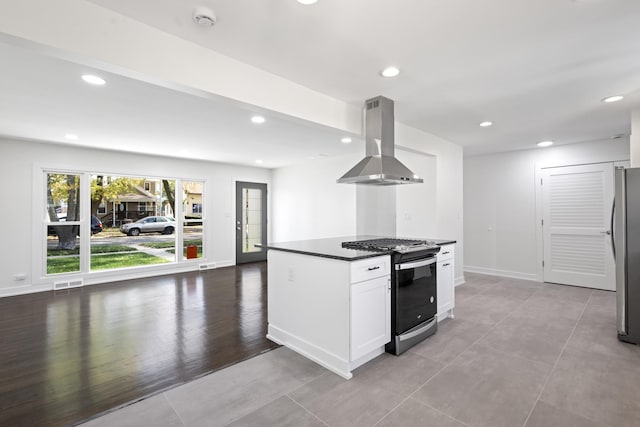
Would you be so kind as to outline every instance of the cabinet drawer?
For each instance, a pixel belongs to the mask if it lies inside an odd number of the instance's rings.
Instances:
[[[390,256],[380,256],[382,257],[369,258],[351,262],[351,283],[355,283],[383,276],[386,276],[390,274]]]
[[[450,245],[446,245],[442,246],[440,250],[437,254],[437,262],[453,259],[454,255],[454,246],[455,245],[451,244]]]

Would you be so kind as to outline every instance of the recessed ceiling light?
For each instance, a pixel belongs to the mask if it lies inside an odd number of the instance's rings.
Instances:
[[[259,159],[254,161],[256,162],[255,163],[259,164],[263,164],[263,160]]]
[[[352,142],[352,139],[349,137],[345,137],[341,139],[341,142],[345,144],[348,144]]]
[[[106,84],[106,81],[100,77],[94,75],[90,75],[86,74],[88,75],[82,75],[81,77],[85,82],[90,84],[95,85],[101,86]]]
[[[609,103],[617,102],[625,98],[621,95],[616,95],[614,96],[607,97],[603,99],[602,98],[602,102]]]
[[[493,122],[489,121],[484,121],[479,124],[480,127],[489,127],[493,125]]]
[[[304,5],[309,5],[313,4],[317,2],[317,0],[296,0],[300,3]]]
[[[77,140],[79,139],[78,135],[69,133],[67,133],[66,135],[65,133],[65,138],[71,140]]]
[[[384,69],[380,72],[381,76],[386,77],[394,77],[398,75],[399,75],[400,71],[398,68],[392,66]]]
[[[256,115],[251,117],[251,121],[256,124],[261,124],[265,122],[266,121],[264,117],[262,116]]]
[[[550,146],[554,144],[554,141],[548,140],[546,141],[542,141],[537,143],[538,146],[541,147],[546,147]]]

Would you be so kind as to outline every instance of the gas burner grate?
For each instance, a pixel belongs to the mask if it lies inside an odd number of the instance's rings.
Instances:
[[[343,242],[342,247],[344,248],[366,250],[376,250],[383,251],[394,250],[398,248],[405,247],[425,246],[430,243],[425,240],[401,239],[382,238],[380,239],[373,239],[357,241]]]

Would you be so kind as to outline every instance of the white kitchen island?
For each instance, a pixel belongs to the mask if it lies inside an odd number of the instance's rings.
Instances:
[[[354,369],[383,353],[391,337],[391,254],[341,248],[341,242],[366,238],[370,236],[359,236],[268,244],[268,338],[301,354],[341,376],[347,379],[351,378]],[[447,312],[452,313],[452,298],[447,305]]]

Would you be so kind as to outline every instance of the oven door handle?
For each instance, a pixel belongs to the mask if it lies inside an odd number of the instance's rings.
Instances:
[[[437,261],[435,257],[431,257],[427,259],[414,262],[397,264],[396,263],[395,270],[403,270],[416,268],[425,266],[433,264]]]
[[[399,341],[404,341],[415,337],[422,334],[426,331],[433,327],[434,321],[438,321],[437,320],[435,316],[429,323],[422,327],[417,330],[408,332],[399,336]]]

